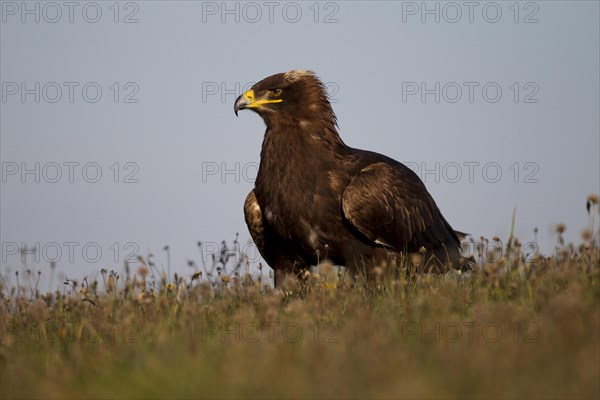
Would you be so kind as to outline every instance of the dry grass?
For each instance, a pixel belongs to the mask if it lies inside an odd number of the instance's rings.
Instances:
[[[3,287],[0,309],[3,342],[0,347],[1,393],[3,398],[63,397],[76,398],[186,397],[217,398],[515,398],[598,398],[600,373],[600,271],[599,250],[594,240],[576,249],[565,246],[557,255],[527,263],[506,253],[497,263],[485,265],[468,274],[431,275],[394,279],[383,276],[366,284],[339,278],[336,269],[326,265],[300,282],[289,278],[276,291],[248,277],[226,280],[217,288],[206,282],[179,279],[171,283],[151,283],[144,277],[146,270],[117,282],[116,275],[103,274],[104,280],[91,285],[74,285],[72,280],[64,293],[12,295]]]

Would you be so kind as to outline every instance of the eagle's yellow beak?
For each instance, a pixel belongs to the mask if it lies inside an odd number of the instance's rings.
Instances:
[[[265,104],[274,103],[278,103],[284,101],[281,99],[266,99],[262,98],[258,99],[255,96],[254,90],[251,89],[239,96],[236,100],[234,106],[234,111],[237,117],[239,111],[248,108],[261,108]]]

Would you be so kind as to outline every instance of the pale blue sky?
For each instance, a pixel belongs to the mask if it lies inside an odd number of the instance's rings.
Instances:
[[[565,222],[567,240],[578,241],[581,230],[587,226],[586,195],[600,191],[599,2],[583,1],[493,2],[475,2],[472,9],[459,3],[426,2],[433,14],[424,12],[421,2],[260,2],[138,1],[114,6],[114,2],[78,3],[71,10],[60,3],[1,1],[1,155],[3,178],[1,196],[2,271],[22,265],[13,243],[46,246],[45,259],[54,258],[56,242],[62,253],[57,268],[78,279],[102,268],[120,268],[131,241],[143,255],[152,250],[158,264],[166,262],[163,245],[171,245],[173,271],[190,274],[185,259],[200,261],[196,241],[220,243],[239,232],[242,243],[250,239],[241,213],[244,198],[253,185],[264,129],[263,121],[251,112],[233,113],[233,102],[243,87],[271,74],[297,68],[314,70],[330,88],[342,138],[351,146],[380,152],[419,169],[419,173],[452,227],[476,235],[508,237],[513,207],[517,207],[516,234],[523,242],[534,241],[533,229],[538,226],[540,247],[547,254],[555,244],[554,224]],[[35,169],[39,162],[39,184],[34,173],[21,177],[22,168]],[[28,265],[46,271],[44,255],[39,262]],[[92,262],[97,247],[103,252],[99,262]],[[95,184],[95,177],[98,167],[103,174]],[[223,168],[239,172],[221,174]]]

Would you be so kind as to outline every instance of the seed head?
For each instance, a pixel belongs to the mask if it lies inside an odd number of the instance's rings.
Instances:
[[[143,266],[140,266],[137,271],[139,275],[143,278],[147,275],[149,271],[147,267]]]
[[[592,238],[592,234],[590,230],[586,229],[585,229],[581,232],[581,236],[584,241],[588,241],[589,240]]]

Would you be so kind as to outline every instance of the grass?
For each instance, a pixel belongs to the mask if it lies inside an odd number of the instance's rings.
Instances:
[[[472,273],[389,277],[386,273],[366,283],[346,278],[328,263],[299,280],[288,278],[275,290],[248,275],[225,278],[215,285],[196,278],[152,281],[143,267],[130,277],[104,271],[100,282],[78,284],[69,280],[63,292],[41,294],[21,288],[17,291],[2,286],[0,312],[2,331],[0,350],[0,391],[3,398],[143,398],[332,398],[600,398],[600,251],[595,237],[588,237],[580,247],[561,245],[555,255],[523,261],[516,238],[497,261],[477,267]]]

